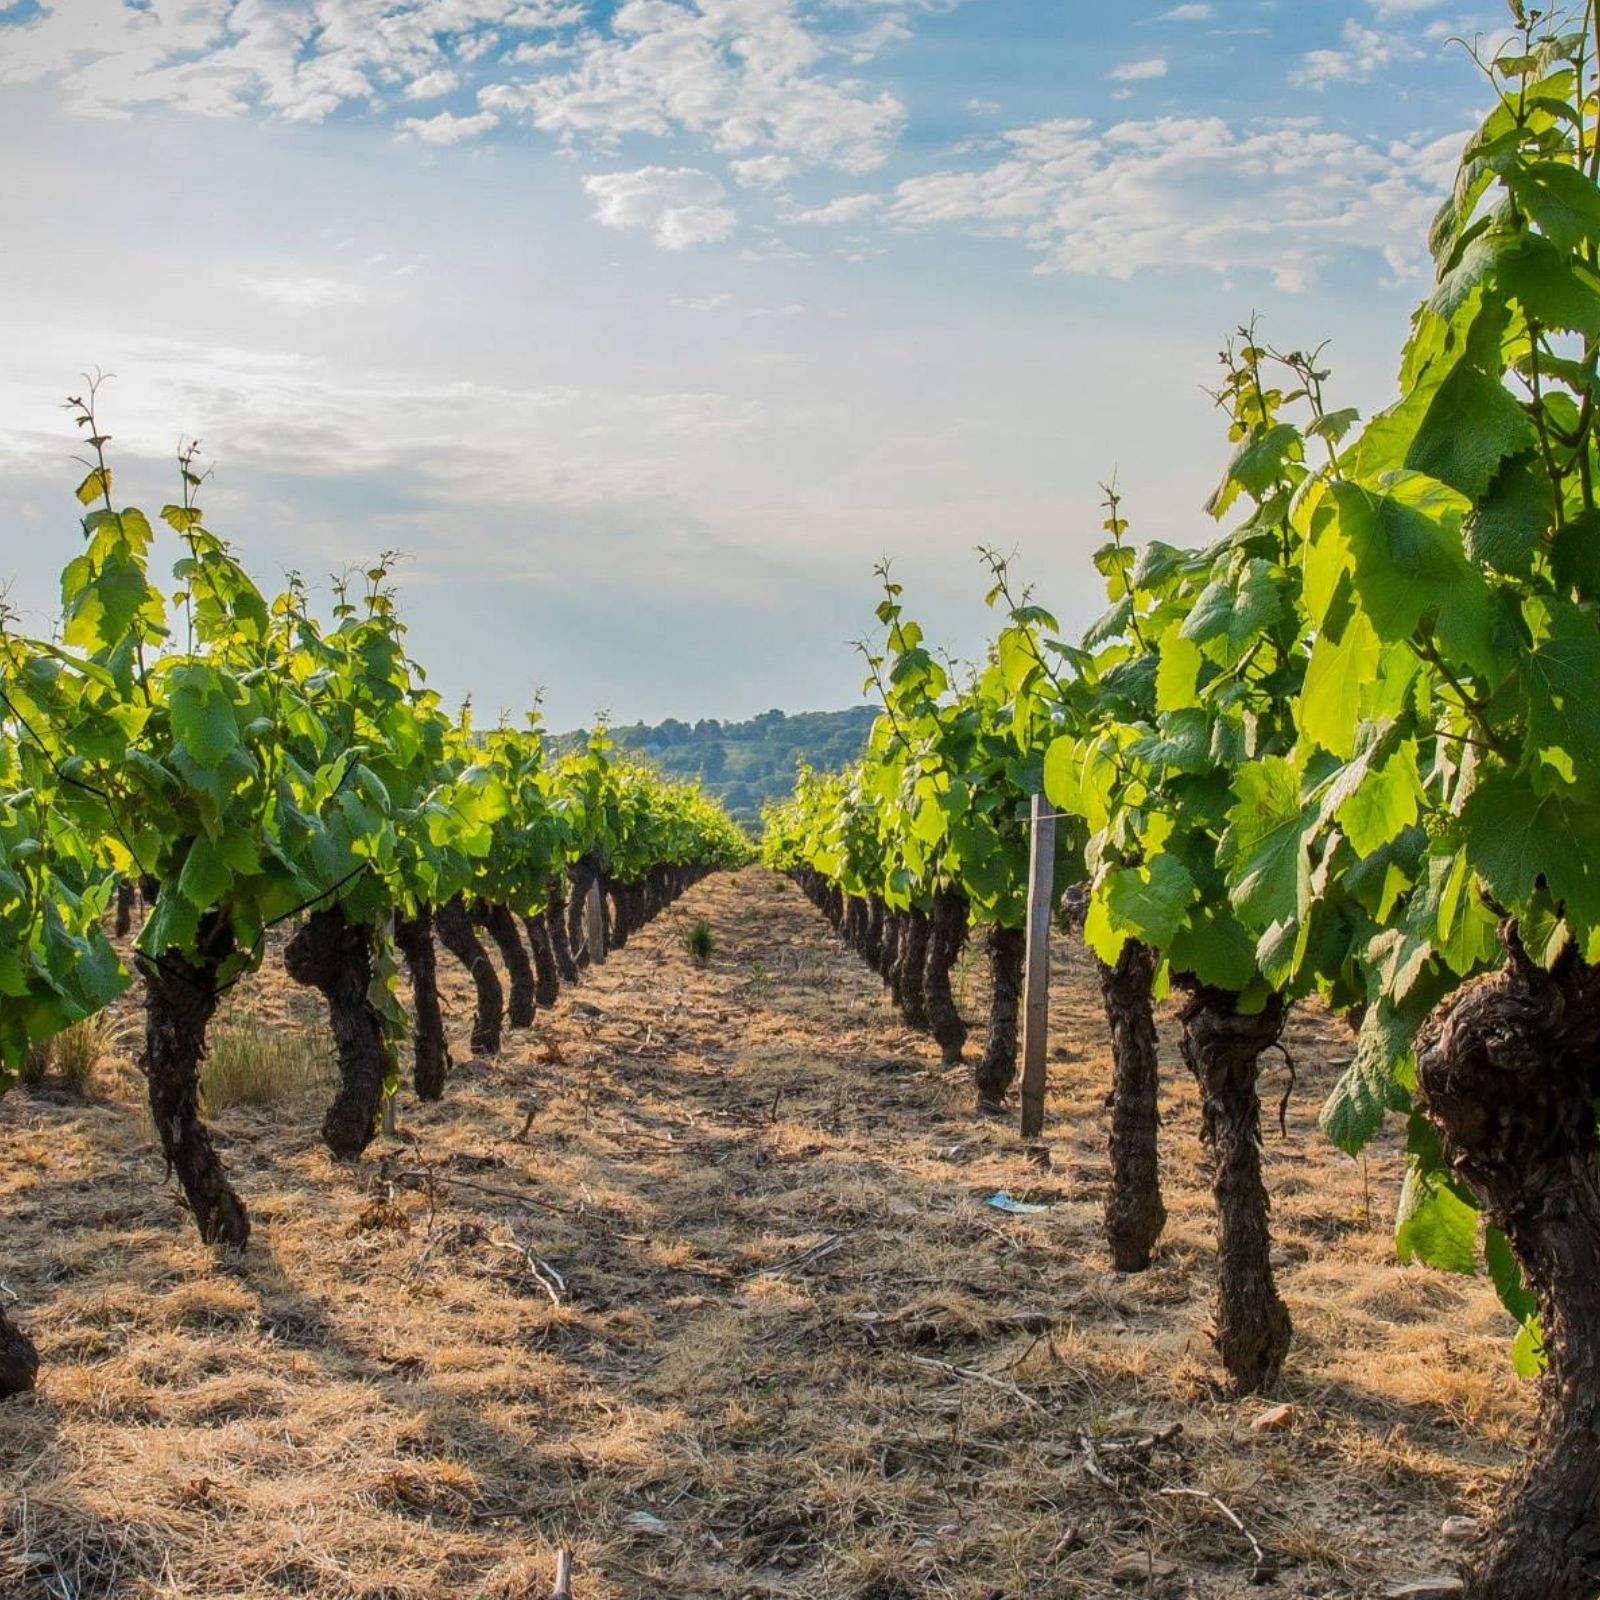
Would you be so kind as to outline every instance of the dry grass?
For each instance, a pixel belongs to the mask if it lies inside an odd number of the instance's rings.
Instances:
[[[253,1017],[232,1017],[211,1028],[201,1082],[202,1099],[208,1116],[239,1106],[261,1107],[331,1091],[339,1078],[332,1041],[326,1029],[290,1023],[273,1025]]]
[[[20,1076],[26,1087],[38,1088],[53,1077],[67,1093],[80,1096],[88,1094],[95,1085],[96,1071],[104,1058],[122,1047],[123,1023],[115,1011],[102,1011],[71,1025],[49,1039],[29,1047]]]
[[[1061,947],[1048,1171],[1033,1165],[1009,1127],[971,1121],[968,1085],[895,1021],[877,985],[789,886],[753,872],[707,883],[610,962],[493,1064],[467,1060],[467,984],[446,969],[456,1073],[442,1106],[402,1105],[400,1134],[351,1167],[326,1158],[305,1095],[217,1115],[216,1130],[258,1230],[242,1259],[216,1259],[187,1228],[125,1069],[107,1099],[75,1105],[21,1091],[0,1104],[0,1211],[8,1220],[2,1291],[14,1291],[47,1362],[38,1396],[7,1406],[0,1431],[0,1593],[5,1599],[516,1600],[548,1593],[555,1549],[576,1550],[578,1600],[909,1599],[1287,1594],[1312,1600],[1377,1596],[1395,1578],[1448,1568],[1442,1517],[1486,1510],[1532,1409],[1505,1362],[1506,1322],[1485,1285],[1397,1267],[1387,1238],[1400,1167],[1392,1139],[1358,1166],[1316,1135],[1313,1113],[1349,1040],[1314,1012],[1291,1024],[1302,1084],[1284,1136],[1266,1140],[1283,1287],[1297,1323],[1285,1430],[1251,1430],[1265,1403],[1226,1399],[1208,1345],[1212,1226],[1191,1085],[1168,1057],[1163,1155],[1171,1224],[1150,1273],[1111,1275],[1101,1245],[1106,1034],[1085,958]],[[274,973],[238,1003],[275,1026],[302,1026],[304,1002]],[[1274,1589],[1252,1590],[1248,1546],[1210,1502],[1171,1488],[1219,1496],[1283,1566]],[[703,969],[682,948],[684,928],[704,915],[720,934]],[[982,1203],[998,1188],[1051,1205],[1038,1217],[1007,1217]],[[962,992],[976,1006],[984,976],[974,964]]]

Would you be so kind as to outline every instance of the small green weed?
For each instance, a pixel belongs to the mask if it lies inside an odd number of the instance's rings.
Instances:
[[[707,918],[699,917],[689,924],[682,934],[683,948],[697,964],[703,967],[708,963],[717,946],[717,942]]]

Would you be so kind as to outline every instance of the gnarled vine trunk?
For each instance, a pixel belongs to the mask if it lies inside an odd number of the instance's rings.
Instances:
[[[136,895],[136,887],[131,879],[122,879],[117,886],[114,931],[116,936],[125,938],[131,931]]]
[[[506,907],[479,901],[474,908],[474,920],[487,931],[500,953],[509,979],[506,1006],[506,1021],[512,1029],[526,1029],[533,1025],[536,1009],[536,988],[534,970],[518,931],[516,919]]]
[[[1005,1098],[1016,1075],[1019,1044],[1019,1023],[1026,943],[1024,930],[990,925],[985,935],[985,948],[991,976],[991,1000],[985,1047],[974,1071],[978,1110],[983,1113],[1003,1112]]]
[[[606,944],[608,950],[620,950],[625,948],[631,930],[628,903],[628,888],[608,878],[602,880],[602,909],[607,918]]]
[[[199,1073],[206,1049],[206,1031],[218,1005],[217,978],[235,943],[226,920],[209,911],[201,920],[197,941],[203,960],[193,964],[171,950],[156,959],[141,955],[137,962],[145,981],[145,1050],[142,1064],[147,1075],[150,1109],[166,1160],[177,1175],[203,1242],[241,1247],[248,1241],[250,1226],[247,1209],[230,1184],[199,1113]]]
[[[524,921],[535,974],[535,1001],[538,1006],[549,1008],[555,1004],[559,996],[561,977],[551,935],[550,921],[545,913],[526,916]]]
[[[863,936],[862,953],[868,964],[879,969],[882,957],[882,945],[884,933],[885,911],[884,901],[877,894],[871,894],[867,904],[867,917]]]
[[[846,897],[842,936],[848,947],[858,955],[864,953],[867,919],[867,910],[865,902],[857,896],[851,895]]]
[[[388,1065],[381,1017],[368,996],[373,980],[373,929],[348,918],[341,906],[313,910],[285,948],[285,967],[293,981],[318,990],[325,999],[338,1056],[341,1084],[324,1118],[321,1137],[336,1156],[347,1159],[358,1157],[376,1135]]]
[[[580,980],[580,972],[575,958],[569,929],[567,883],[566,874],[562,872],[552,879],[544,920],[549,931],[550,945],[561,981],[576,985]]]
[[[898,1003],[899,950],[902,922],[901,913],[886,908],[883,928],[880,943],[880,957],[876,968],[885,985],[890,989],[892,998]]]
[[[925,1005],[932,1034],[939,1045],[944,1066],[955,1066],[961,1062],[967,1030],[955,1004],[950,981],[951,970],[959,956],[968,935],[968,905],[965,896],[954,890],[940,890],[934,898],[923,980]]]
[[[0,1305],[0,1401],[31,1390],[35,1387],[39,1363],[38,1351],[26,1333],[9,1318],[4,1307]]]
[[[1500,970],[1464,987],[1438,1008],[1418,1039],[1418,1079],[1426,1111],[1448,1157],[1511,1244],[1537,1300],[1547,1360],[1535,1437],[1467,1581],[1467,1600],[1592,1600],[1600,1591],[1600,1173],[1594,1102],[1600,1090],[1600,972],[1568,951],[1548,973],[1527,957],[1511,923],[1501,929],[1509,960]]]
[[[460,896],[435,910],[435,927],[440,942],[466,968],[475,985],[476,1003],[470,1044],[475,1056],[495,1056],[501,1048],[504,1001],[501,983],[487,952],[477,937]]]
[[[570,885],[567,917],[568,937],[577,967],[581,970],[593,962],[593,953],[589,948],[587,936],[585,907],[589,889],[598,879],[597,868],[585,857],[570,869]]]
[[[1160,1189],[1157,1145],[1159,1070],[1152,995],[1158,960],[1155,950],[1130,938],[1113,966],[1096,959],[1102,1002],[1111,1034],[1114,1070],[1109,1140],[1110,1180],[1105,1213],[1107,1238],[1116,1271],[1141,1272],[1149,1266],[1153,1249],[1167,1218]]]
[[[1201,1090],[1204,1140],[1213,1158],[1213,1189],[1218,1215],[1218,1289],[1215,1343],[1236,1393],[1254,1393],[1275,1381],[1292,1340],[1292,1320],[1277,1291],[1270,1258],[1269,1202],[1261,1172],[1260,1143],[1259,1058],[1281,1035],[1286,1010],[1275,995],[1258,1014],[1240,1012],[1235,993],[1195,984],[1181,1013],[1184,1057]]]
[[[434,1101],[442,1098],[450,1061],[438,990],[432,909],[424,904],[412,918],[395,918],[395,940],[410,973],[413,999],[412,1018],[414,1061],[413,1085],[420,1099]]]
[[[927,913],[913,907],[907,914],[902,930],[898,970],[897,998],[904,1018],[912,1028],[926,1032],[930,1026],[925,990],[925,974],[932,926]]]

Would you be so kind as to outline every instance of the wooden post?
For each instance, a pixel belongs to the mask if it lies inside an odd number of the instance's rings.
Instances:
[[[604,964],[607,957],[600,886],[597,880],[591,883],[586,895],[584,921],[586,944],[593,963],[598,966]]]
[[[1026,920],[1026,948],[1023,1002],[1021,1104],[1021,1135],[1026,1139],[1037,1138],[1043,1130],[1047,1073],[1049,950],[1053,905],[1056,818],[1053,809],[1044,795],[1033,795],[1031,807],[1029,881]]]

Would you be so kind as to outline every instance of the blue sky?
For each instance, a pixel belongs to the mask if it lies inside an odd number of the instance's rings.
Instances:
[[[0,349],[0,577],[33,626],[46,625],[55,573],[76,544],[70,426],[58,402],[98,366],[121,495],[161,503],[177,438],[197,434],[214,469],[204,508],[265,579],[290,566],[312,576],[396,547],[413,645],[441,690],[491,716],[543,693],[551,721],[736,715],[850,702],[862,673],[847,644],[871,625],[874,560],[889,555],[931,637],[963,656],[979,651],[988,623],[975,544],[1017,549],[1020,569],[1073,628],[1097,612],[1098,483],[1116,472],[1138,535],[1195,543],[1213,533],[1198,510],[1228,450],[1205,390],[1222,340],[1252,311],[1284,346],[1329,340],[1336,399],[1370,410],[1386,402],[1408,313],[1426,285],[1422,235],[1486,89],[1453,36],[1491,36],[1505,10],[1433,0],[1232,0],[1104,5],[1060,0],[372,0],[0,0]]]

